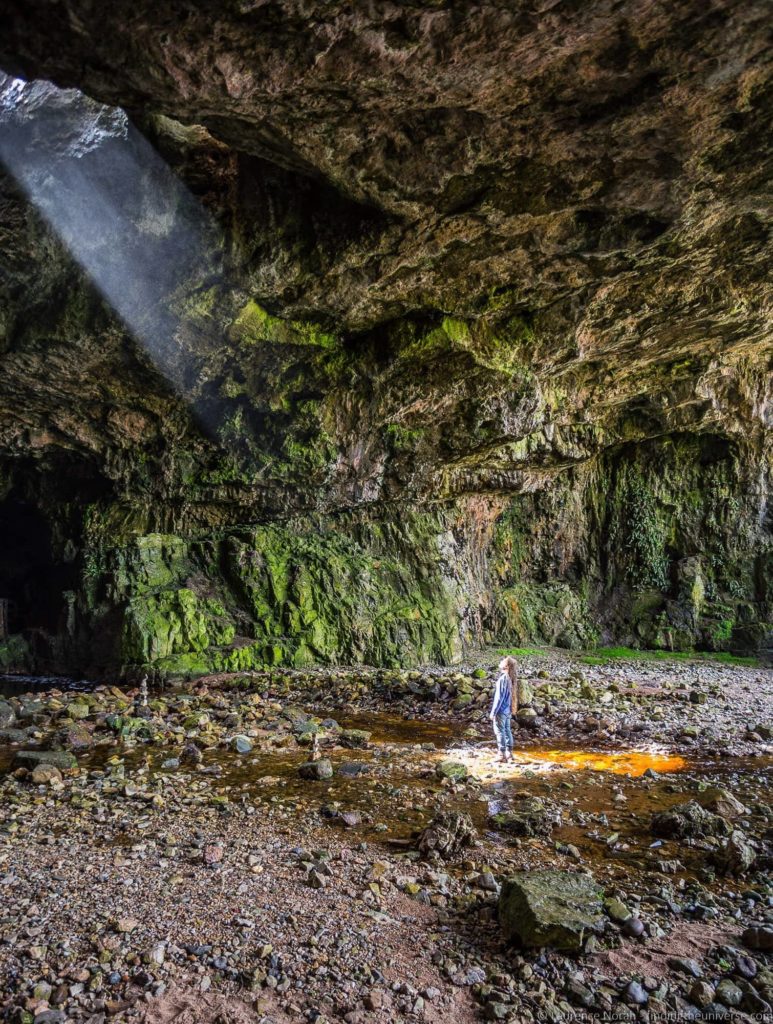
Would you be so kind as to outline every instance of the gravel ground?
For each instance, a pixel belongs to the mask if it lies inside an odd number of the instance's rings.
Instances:
[[[135,693],[105,686],[87,693],[52,691],[0,700],[1,762],[9,772],[0,783],[0,1002],[5,1020],[51,1024],[67,1021],[145,1020],[151,1022],[432,1021],[615,1019],[648,1020],[668,1012],[689,1019],[711,1012],[744,1020],[768,1013],[773,984],[766,944],[773,941],[773,891],[769,880],[771,671],[706,663],[583,665],[574,658],[552,652],[520,661],[531,712],[515,724],[520,763],[502,768],[493,759],[486,715],[492,680],[474,678],[474,668],[401,673],[346,671],[215,678],[141,702]],[[606,897],[603,926],[575,953],[514,947],[504,939],[497,912],[500,884],[516,872],[541,868],[592,873]],[[413,836],[441,812],[468,815],[475,841],[446,860],[436,854],[420,860]],[[689,835],[657,834],[652,815],[679,811],[710,796],[728,820],[710,812]],[[316,781],[298,773],[315,751],[330,763],[333,778]],[[62,770],[18,757],[21,749],[49,755],[56,747]]]

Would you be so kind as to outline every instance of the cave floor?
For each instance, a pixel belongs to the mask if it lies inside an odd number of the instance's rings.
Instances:
[[[486,716],[492,683],[465,670],[410,671],[396,679],[360,669],[213,678],[151,696],[149,708],[134,706],[135,691],[102,685],[85,692],[29,688],[1,703],[15,719],[0,754],[0,856],[0,998],[9,1020],[222,1021],[563,1020],[615,1013],[617,1019],[656,1019],[663,1011],[693,1018],[706,995],[695,990],[697,970],[715,991],[710,1002],[743,1020],[766,1004],[773,981],[766,952],[747,948],[750,925],[770,936],[769,826],[771,670],[703,663],[579,665],[576,659],[552,652],[520,660],[534,714],[515,724],[515,763],[498,765]],[[513,871],[547,869],[590,872],[608,899],[603,928],[580,953],[514,948],[504,941],[497,919],[498,887]],[[419,859],[414,837],[440,812],[469,815],[476,840],[447,858]],[[706,823],[681,836],[652,828],[653,816],[692,802],[714,809],[724,825],[716,835]],[[73,750],[77,766],[62,773],[14,767],[20,748]],[[334,774],[314,781],[298,773],[315,746]],[[725,854],[730,831],[755,860],[741,865]],[[642,936],[629,935],[627,915],[642,922]]]

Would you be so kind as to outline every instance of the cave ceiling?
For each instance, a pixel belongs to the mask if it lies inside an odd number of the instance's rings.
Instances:
[[[194,266],[183,261],[163,298],[175,310],[174,353],[155,360],[92,286],[10,173],[0,181],[0,353],[0,452],[6,465],[86,460],[124,493],[181,494],[195,502],[274,510],[526,488],[611,446],[677,432],[716,433],[770,451],[772,340],[770,275],[771,67],[768,4],[754,2],[414,3],[172,3],[27,0],[0,4],[0,67],[10,76],[41,82],[0,116],[0,132],[44,107],[35,129],[64,160],[120,159],[136,127],[212,220]],[[125,196],[140,253],[167,217],[160,189],[156,206],[137,195]]]

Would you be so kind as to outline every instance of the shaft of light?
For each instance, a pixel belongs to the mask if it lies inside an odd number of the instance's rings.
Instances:
[[[98,105],[74,90],[58,90],[49,83],[23,81],[0,75],[0,161],[171,385],[184,396],[197,384],[198,360],[184,344],[181,336],[186,326],[182,301],[211,277],[221,249],[218,229],[208,214],[121,110]]]

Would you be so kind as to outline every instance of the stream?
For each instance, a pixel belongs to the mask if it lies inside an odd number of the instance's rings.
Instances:
[[[557,811],[562,821],[550,833],[555,846],[597,866],[625,863],[628,869],[650,869],[660,861],[678,861],[689,874],[692,851],[653,839],[647,828],[652,815],[686,801],[688,792],[721,785],[747,804],[767,799],[773,762],[770,756],[710,759],[697,752],[691,757],[656,746],[597,748],[569,740],[520,743],[510,765],[499,764],[492,740],[472,739],[460,721],[422,721],[384,712],[341,710],[328,715],[342,729],[366,730],[371,735],[366,749],[321,748],[320,755],[329,759],[335,772],[331,780],[311,782],[300,777],[297,769],[311,756],[289,736],[278,737],[278,744],[241,754],[221,745],[206,749],[200,766],[181,765],[173,750],[132,740],[103,740],[77,758],[80,766],[109,793],[115,785],[129,795],[184,790],[187,799],[223,798],[234,804],[270,807],[274,815],[289,821],[299,814],[320,815],[338,829],[345,814],[351,836],[394,847],[405,846],[427,821],[441,795],[449,808],[469,814],[493,858],[502,846],[529,846],[531,838],[516,839],[492,826],[493,816],[534,797]],[[464,785],[454,785],[438,774],[439,765],[449,761],[465,767],[469,777]],[[126,831],[105,832],[105,842],[123,845],[144,828],[141,814]],[[0,773],[9,771],[17,747],[0,745]],[[31,691],[46,691],[45,680]]]
[[[226,737],[205,743],[201,765],[179,763],[179,740],[158,744],[98,731],[92,746],[78,754],[78,764],[104,793],[122,787],[128,795],[183,794],[183,801],[222,800],[232,804],[262,806],[290,822],[295,815],[319,816],[337,828],[343,820],[354,837],[397,847],[406,846],[429,819],[439,800],[450,809],[469,814],[480,836],[492,849],[528,846],[534,840],[529,832],[515,839],[496,818],[532,801],[542,802],[552,827],[534,833],[549,836],[557,850],[598,865],[625,863],[628,869],[690,872],[692,850],[673,843],[654,841],[648,829],[652,815],[682,803],[709,787],[726,787],[747,806],[766,801],[773,769],[771,756],[720,757],[697,749],[677,752],[658,744],[591,743],[582,731],[551,738],[548,743],[518,735],[512,764],[500,765],[486,723],[475,726],[451,716],[431,719],[353,707],[351,702],[316,713],[325,734],[319,754],[330,760],[334,774],[330,780],[309,782],[297,770],[311,755],[275,717],[283,704],[274,704],[265,728],[248,753],[238,754]],[[49,699],[76,702],[93,684],[54,677],[0,677],[0,695],[44,706]],[[364,749],[347,749],[336,742],[340,730],[363,730],[370,736]],[[19,745],[0,741],[0,773],[8,773]],[[166,697],[182,706],[196,698],[174,690]],[[123,843],[127,836],[107,831],[105,841]],[[451,762],[457,779],[443,778],[443,765]],[[129,831],[144,828],[141,814]]]

